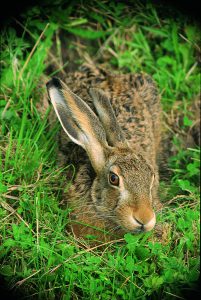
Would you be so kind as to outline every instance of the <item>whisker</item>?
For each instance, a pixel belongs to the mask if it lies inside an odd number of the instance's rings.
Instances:
[[[115,227],[110,229],[110,230],[107,231],[110,233],[112,233],[119,229],[121,229],[121,227],[122,226],[119,225],[115,226]]]

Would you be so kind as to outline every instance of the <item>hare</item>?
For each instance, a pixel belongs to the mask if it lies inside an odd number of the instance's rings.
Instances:
[[[70,215],[70,225],[72,230],[77,237],[85,237],[89,235],[94,235],[103,241],[116,237],[121,237],[127,232],[136,233],[150,231],[155,227],[156,217],[154,210],[160,203],[157,192],[159,181],[158,168],[156,162],[160,139],[160,99],[155,84],[149,75],[143,74],[129,74],[121,75],[111,74],[98,68],[93,72],[87,69],[70,74],[64,82],[55,77],[47,83],[49,97],[62,127],[59,143],[60,151],[59,155],[63,160],[63,164],[74,163],[76,170],[76,175],[69,190],[64,193],[64,197],[72,211]]]

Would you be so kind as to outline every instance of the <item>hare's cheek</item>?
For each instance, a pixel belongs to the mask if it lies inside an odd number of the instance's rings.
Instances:
[[[117,223],[126,230],[129,231],[133,231],[135,228],[134,223],[133,225],[132,210],[129,206],[125,205],[123,205],[118,207],[117,207],[115,211],[116,219],[116,223]]]
[[[117,206],[118,204],[120,195],[118,190],[113,188],[108,189],[108,187],[103,187],[101,186],[97,183],[92,186],[92,190],[91,194],[93,202],[99,212],[103,211],[106,212],[108,211],[111,214]]]
[[[119,190],[112,188],[110,190],[106,189],[103,193],[103,199],[104,205],[109,209],[107,210],[113,211],[115,210],[119,202],[120,196]]]

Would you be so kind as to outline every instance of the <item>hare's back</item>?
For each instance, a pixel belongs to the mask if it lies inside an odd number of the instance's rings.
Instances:
[[[82,72],[71,73],[65,80],[70,89],[79,96],[94,110],[93,104],[90,96],[89,95],[89,88],[94,87],[99,88],[108,93],[116,116],[119,123],[126,135],[127,139],[131,142],[133,147],[140,148],[138,149],[148,155],[148,159],[155,156],[156,149],[158,146],[160,134],[160,101],[155,83],[149,75],[140,73],[138,74],[111,74],[97,68],[93,73],[90,69],[87,69]]]

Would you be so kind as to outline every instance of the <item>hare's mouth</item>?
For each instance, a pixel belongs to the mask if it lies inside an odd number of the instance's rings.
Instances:
[[[120,219],[118,223],[125,231],[135,233],[140,233],[150,231],[153,229],[156,223],[156,218],[154,213],[153,216],[148,222],[144,223],[143,223],[135,218],[133,215],[129,215],[126,219],[126,217]]]
[[[145,232],[143,229],[139,228],[140,229],[136,228],[135,230],[131,231],[130,232],[130,233],[135,234],[139,234]]]

